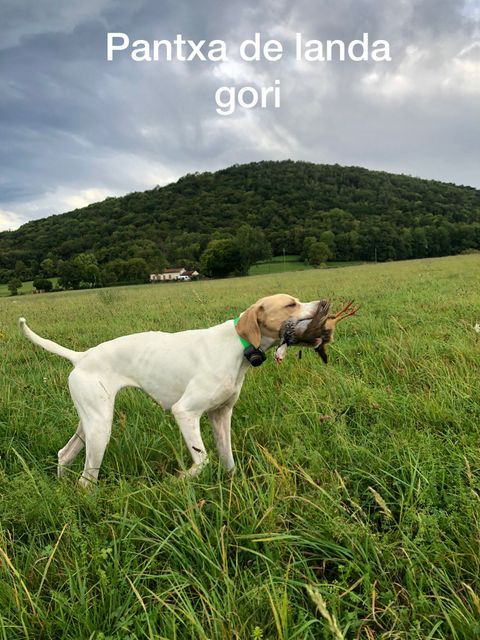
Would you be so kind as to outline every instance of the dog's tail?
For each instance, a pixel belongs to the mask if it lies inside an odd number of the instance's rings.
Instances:
[[[64,347],[50,340],[43,338],[35,333],[27,326],[25,318],[20,317],[18,323],[20,329],[25,336],[35,344],[50,352],[68,359],[75,365],[84,352],[78,352]]]

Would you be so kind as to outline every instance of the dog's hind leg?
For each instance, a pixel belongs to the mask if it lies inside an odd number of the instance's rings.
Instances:
[[[113,416],[114,400],[119,387],[107,379],[103,379],[98,376],[75,369],[69,377],[70,392],[80,418],[85,442],[86,453],[85,466],[79,484],[84,487],[88,487],[97,481],[99,471],[107,445],[110,439]]]
[[[82,425],[80,421],[78,427],[73,436],[62,449],[58,450],[58,459],[57,474],[60,479],[65,473],[66,467],[72,464],[78,454],[83,448],[85,443]]]

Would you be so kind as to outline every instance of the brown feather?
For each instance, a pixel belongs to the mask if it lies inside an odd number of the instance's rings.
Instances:
[[[330,308],[330,302],[324,299],[319,302],[316,312],[311,319],[302,320],[297,323],[294,333],[299,342],[306,344],[313,344],[322,334],[326,320],[327,320]]]

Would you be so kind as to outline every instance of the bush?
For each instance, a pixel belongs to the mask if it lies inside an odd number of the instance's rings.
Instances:
[[[38,290],[42,290],[47,292],[52,290],[53,286],[52,282],[47,278],[46,278],[39,276],[34,279],[33,283],[33,287]]]

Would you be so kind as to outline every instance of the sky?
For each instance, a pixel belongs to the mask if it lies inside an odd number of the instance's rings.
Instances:
[[[188,173],[210,171],[245,162],[288,159],[351,165],[480,187],[480,0],[248,0],[223,2],[219,0],[75,0],[0,0],[0,230],[14,229],[29,220],[69,211],[109,197],[164,185]],[[228,61],[133,61],[128,50],[115,53],[112,61],[106,61],[107,32],[124,32],[133,40],[173,40],[177,34],[195,41],[220,39],[226,42]],[[353,41],[368,32],[370,42],[382,38],[390,43],[391,62],[296,61],[293,48],[297,32],[304,39]],[[280,108],[234,109],[231,116],[218,115],[215,94],[221,86],[262,88],[272,85],[280,79]],[[238,53],[240,42],[253,37],[259,31],[263,40],[278,39],[285,50],[280,61],[243,62]]]

